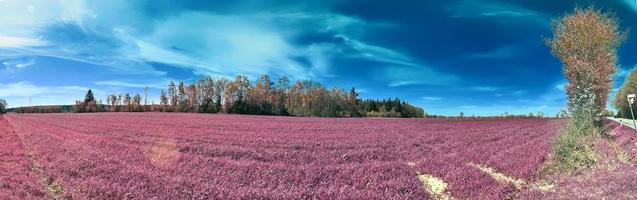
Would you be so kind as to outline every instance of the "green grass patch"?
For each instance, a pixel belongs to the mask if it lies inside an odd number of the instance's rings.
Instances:
[[[549,167],[549,170],[558,172],[569,173],[579,169],[591,168],[596,162],[598,156],[594,147],[594,142],[601,136],[603,131],[590,120],[578,120],[572,119],[569,124],[555,140],[552,147],[554,152],[553,159]]]

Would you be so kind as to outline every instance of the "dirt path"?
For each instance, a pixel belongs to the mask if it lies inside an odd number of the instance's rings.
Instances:
[[[0,117],[0,199],[49,199],[48,195],[39,181],[38,176],[33,170],[25,150],[24,149],[21,141],[8,121],[2,117]]]

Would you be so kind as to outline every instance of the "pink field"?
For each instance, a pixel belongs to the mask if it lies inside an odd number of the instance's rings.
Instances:
[[[0,199],[38,199],[47,197],[40,182],[36,173],[32,171],[28,157],[18,137],[7,121],[0,118],[0,195]]]
[[[550,141],[566,122],[562,120],[536,119],[338,119],[190,114],[139,113],[103,113],[89,114],[10,115],[6,116],[27,149],[31,149],[42,166],[43,174],[61,187],[63,196],[79,199],[148,199],[157,197],[162,199],[431,199],[416,173],[435,176],[448,183],[447,192],[456,199],[501,199],[514,194],[516,189],[511,183],[499,182],[468,163],[489,166],[512,177],[529,180],[550,151]],[[29,190],[21,185],[14,190]],[[22,164],[9,167],[22,168]]]

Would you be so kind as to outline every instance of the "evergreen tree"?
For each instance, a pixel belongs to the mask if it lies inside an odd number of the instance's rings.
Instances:
[[[1,99],[0,100],[0,115],[2,115],[6,113],[6,110],[8,105],[6,101],[7,100]]]

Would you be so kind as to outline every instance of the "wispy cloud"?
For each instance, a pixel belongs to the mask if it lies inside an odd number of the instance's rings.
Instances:
[[[178,14],[171,15],[149,16],[140,15],[136,2],[118,0],[111,3],[94,2],[79,0],[57,3],[52,0],[45,1],[4,2],[0,10],[0,20],[8,22],[6,29],[0,30],[0,47],[22,47],[15,52],[23,55],[46,56],[67,59],[110,67],[124,72],[153,74],[158,77],[162,74],[144,63],[149,62],[164,63],[190,70],[199,75],[230,75],[243,74],[252,77],[265,73],[284,74],[300,79],[330,77],[331,62],[334,57],[342,56],[342,48],[354,51],[346,55],[356,59],[366,59],[382,62],[405,65],[415,65],[409,57],[388,48],[369,44],[359,38],[371,27],[390,26],[386,23],[370,23],[354,17],[328,12],[301,12],[295,9],[249,13],[202,12],[179,8],[170,11]],[[331,35],[341,41],[327,41],[303,45],[299,45],[294,42],[296,38],[309,32]],[[300,62],[295,58],[302,58],[309,62]],[[290,26],[303,28],[289,30]],[[46,3],[53,5],[48,7]]]
[[[89,88],[77,86],[60,86],[56,87],[48,86],[40,86],[25,82],[16,82],[18,83],[0,84],[0,96],[6,99],[11,105],[9,106],[14,107],[32,105],[62,104],[70,104],[76,100],[81,99],[83,95]],[[94,90],[97,96],[103,93],[99,90]]]
[[[567,84],[565,81],[564,83],[560,83],[556,85],[555,86],[556,89],[560,91],[565,91],[565,87]]]
[[[44,40],[43,42],[40,38],[36,38],[16,37],[12,36],[0,35],[0,48],[21,48],[32,47],[43,46],[47,44]]]
[[[160,89],[166,88],[170,81],[171,80],[165,79],[161,79],[163,80],[153,81],[134,81],[114,80],[100,81],[94,82],[95,85],[110,86],[126,87],[133,88],[144,88],[146,87]]]
[[[453,17],[461,18],[462,17],[520,17],[537,16],[538,14],[536,12],[517,5],[506,2],[496,1],[474,0],[464,0],[457,4],[446,8],[451,13]]]
[[[523,95],[529,92],[525,90],[516,90],[511,93],[513,95],[520,96],[518,95]]]
[[[472,58],[509,58],[516,55],[517,51],[515,47],[513,46],[503,46],[497,48],[486,51],[473,54],[472,54],[468,57]]]
[[[3,64],[8,70],[9,68],[14,69],[12,68],[18,69],[22,69],[33,65],[37,63],[36,62],[33,58],[27,57],[8,57],[3,60],[1,58],[0,60],[2,60],[2,66]]]
[[[476,86],[471,88],[474,89],[472,90],[487,92],[491,92],[499,90],[499,88],[498,87],[490,86]]]
[[[428,101],[437,101],[442,100],[442,97],[426,96],[425,97],[421,97],[421,99]]]
[[[404,54],[391,49],[386,48],[378,46],[368,44],[357,40],[352,39],[344,35],[335,35],[335,37],[343,40],[346,45],[356,50],[356,53],[347,55],[356,58],[361,58],[380,62],[397,65],[414,66],[419,66],[410,57]]]
[[[622,0],[622,2],[624,2],[626,6],[627,6],[633,10],[633,11],[637,11],[637,2],[636,2],[633,0]]]
[[[530,22],[539,25],[546,26],[547,23],[550,22],[550,18],[541,13],[513,3],[506,1],[475,0],[474,0],[463,0],[456,4],[447,7],[447,11],[450,13],[451,17],[458,18],[487,18],[499,22],[513,23],[526,22]]]
[[[387,82],[389,87],[395,87],[415,85],[455,85],[461,83],[461,80],[457,77],[453,75],[445,73],[435,70],[430,67],[426,66],[417,66],[413,67],[409,66],[395,66],[391,65],[385,68],[374,69],[375,79],[382,81]]]

